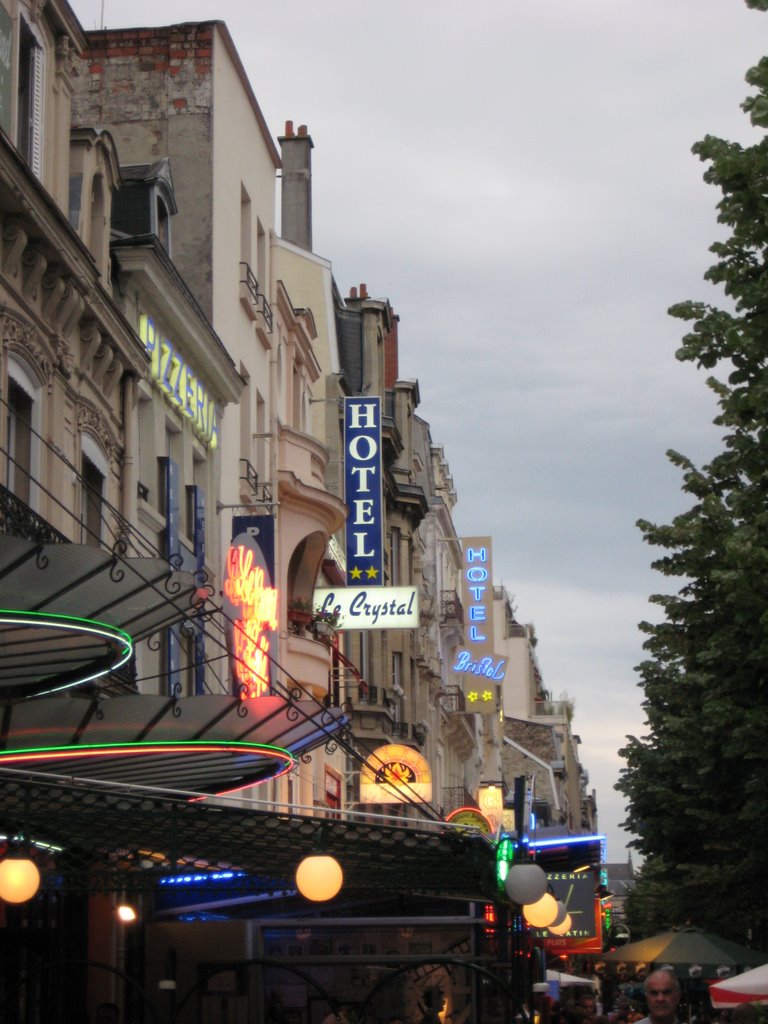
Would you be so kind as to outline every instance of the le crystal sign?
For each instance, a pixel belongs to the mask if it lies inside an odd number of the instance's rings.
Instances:
[[[319,588],[314,591],[313,600],[315,607],[320,607],[322,611],[336,612],[340,630],[398,629],[416,628],[419,624],[418,588],[412,586],[394,587],[356,587],[345,588]]]
[[[381,586],[383,582],[383,511],[381,429],[381,399],[377,397],[347,397],[344,401],[344,456],[345,500],[349,510],[346,528],[346,550],[347,584],[351,586]]]

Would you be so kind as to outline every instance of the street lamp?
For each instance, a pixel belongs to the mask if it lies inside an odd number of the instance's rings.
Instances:
[[[34,862],[27,857],[17,856],[7,856],[0,864],[0,898],[9,903],[22,903],[31,899],[37,892],[40,886],[40,873]]]
[[[534,904],[546,894],[548,882],[546,874],[540,866],[533,862],[522,862],[511,865],[504,883],[507,894],[511,900],[520,905]]]
[[[305,898],[317,902],[322,902],[332,899],[340,891],[343,881],[343,872],[339,863],[332,856],[321,854],[314,854],[306,857],[299,864],[296,873],[296,884],[299,891]]]

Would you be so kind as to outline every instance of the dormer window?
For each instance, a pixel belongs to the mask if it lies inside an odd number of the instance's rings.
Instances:
[[[112,209],[112,230],[124,237],[139,237],[145,235],[155,235],[169,255],[171,254],[171,217],[177,210],[168,159],[149,165],[133,165],[121,167],[122,186],[114,198]]]

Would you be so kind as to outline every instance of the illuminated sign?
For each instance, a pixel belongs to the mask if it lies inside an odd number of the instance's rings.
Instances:
[[[572,920],[572,926],[565,936],[555,936],[546,929],[532,929],[533,934],[539,939],[543,939],[545,948],[553,953],[600,952],[602,948],[602,924],[599,901],[595,895],[595,874],[591,871],[559,871],[547,873],[547,879],[552,892],[556,899],[563,903]]]
[[[478,791],[478,802],[483,813],[488,820],[494,833],[499,829],[502,824],[503,809],[503,791],[501,785],[481,785]]]
[[[378,748],[369,756],[360,773],[360,802],[365,803],[399,803],[415,801],[431,802],[432,798],[432,774],[426,759],[412,748],[401,744],[388,744]]]
[[[462,598],[467,624],[465,636],[468,645],[457,653],[452,666],[453,671],[461,675],[467,711],[493,713],[497,708],[498,686],[504,679],[507,660],[494,655],[493,603],[494,595],[491,556],[491,541],[489,537],[462,538]]]
[[[492,831],[490,823],[488,820],[478,809],[470,807],[463,807],[457,809],[446,817],[446,821],[456,825],[464,825],[479,830],[482,834],[489,835]]]
[[[145,314],[141,314],[139,322],[139,335],[151,360],[151,374],[168,402],[190,421],[195,434],[212,449],[218,447],[218,428],[215,402],[173,343],[159,331],[152,319]]]
[[[237,691],[243,699],[268,695],[271,689],[272,665],[276,656],[274,649],[278,627],[278,592],[272,585],[274,534],[274,524],[271,516],[236,517],[233,522],[233,532],[241,525],[243,531],[236,534],[228,550],[224,586],[224,609],[228,620],[228,635],[233,662],[233,674],[238,685]]]
[[[345,501],[349,509],[346,527],[346,551],[347,583],[352,586],[379,586],[383,584],[383,513],[382,480],[381,403],[380,397],[347,397],[344,401],[344,451]]]
[[[419,626],[419,605],[417,587],[406,586],[402,587],[376,587],[371,590],[359,587],[330,589],[326,588],[315,589],[313,597],[314,605],[324,611],[337,613],[340,629],[409,629]]]

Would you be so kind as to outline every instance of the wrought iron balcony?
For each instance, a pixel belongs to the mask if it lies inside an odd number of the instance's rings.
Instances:
[[[448,713],[466,713],[466,699],[463,690],[458,686],[448,686],[439,691],[439,695],[441,709]]]
[[[0,485],[0,534],[6,536],[13,536],[27,540],[31,540],[41,544],[58,543],[67,543],[69,539],[59,532],[4,486]]]
[[[441,590],[440,619],[442,624],[452,621],[464,626],[464,612],[462,603],[458,594],[455,590]]]

